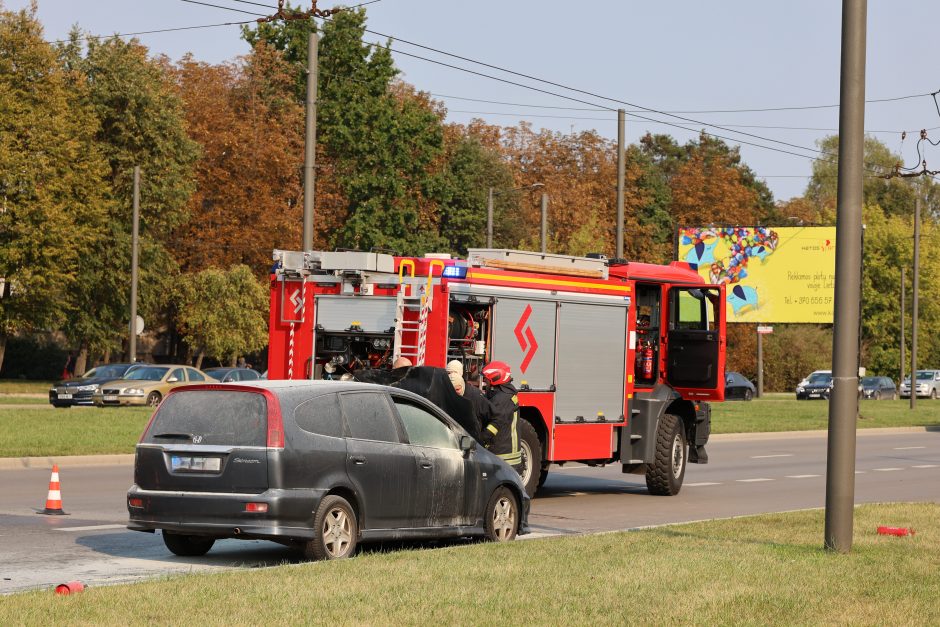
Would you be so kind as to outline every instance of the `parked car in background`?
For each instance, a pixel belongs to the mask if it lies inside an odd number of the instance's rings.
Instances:
[[[494,541],[508,541],[527,531],[529,500],[518,472],[477,443],[456,422],[423,397],[397,388],[350,382],[289,380],[190,386],[172,391],[155,413],[136,448],[134,483],[127,494],[130,530],[149,532],[161,530],[165,546],[176,555],[197,556],[207,553],[218,538],[271,540],[300,548],[308,559],[333,559],[353,556],[358,543],[368,541],[482,536]]]
[[[190,383],[216,382],[217,381],[194,367],[182,365],[147,365],[132,372],[119,379],[103,383],[93,395],[94,404],[100,406],[115,406],[142,405],[157,406],[170,390],[176,387]]]
[[[100,365],[85,372],[81,377],[58,382],[49,389],[49,402],[55,407],[66,408],[76,405],[89,405],[93,403],[92,396],[102,383],[118,379],[138,368],[147,364],[114,363]]]
[[[932,399],[937,399],[940,395],[940,370],[917,370],[915,380],[915,393],[917,397],[928,397]],[[902,398],[909,398],[911,395],[911,379],[908,375],[902,383],[900,389],[900,394]]]
[[[221,382],[233,382],[258,380],[262,378],[259,372],[251,368],[229,367],[215,367],[202,370],[205,374]]]
[[[828,399],[832,386],[832,374],[831,370],[817,370],[812,373],[796,386],[796,400],[821,399]]]
[[[725,400],[738,400],[751,401],[756,394],[756,388],[754,384],[740,373],[734,372],[726,372],[725,377]]]
[[[866,376],[861,379],[862,393],[860,398],[875,400],[896,400],[898,397],[898,392],[894,382],[890,377],[876,376]]]

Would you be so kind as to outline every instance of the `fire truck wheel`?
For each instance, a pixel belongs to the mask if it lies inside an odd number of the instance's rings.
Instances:
[[[649,466],[646,475],[646,481],[649,492],[654,495],[672,496],[678,494],[682,486],[687,460],[687,443],[681,419],[674,415],[664,414],[660,420],[656,435],[656,444],[654,460]]]
[[[527,493],[531,498],[538,488],[541,475],[542,463],[542,450],[540,441],[534,428],[527,420],[520,420],[518,424],[518,433],[522,464],[519,472]]]
[[[550,464],[546,463],[543,463],[540,473],[539,480],[538,479],[537,489],[540,489],[543,485],[548,477]]]

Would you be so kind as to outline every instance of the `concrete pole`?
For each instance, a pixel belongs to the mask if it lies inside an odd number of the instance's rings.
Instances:
[[[546,255],[547,249],[547,224],[548,202],[548,197],[547,193],[543,192],[541,198],[541,253]]]
[[[494,190],[491,186],[488,191],[487,212],[487,248],[493,249],[493,224],[494,202]]]
[[[625,113],[624,109],[618,109],[618,138],[617,161],[617,197],[616,218],[617,222],[616,227],[616,257],[622,260],[624,253],[624,205],[625,183],[625,159],[624,146],[625,124]]]
[[[846,553],[851,550],[853,534],[856,440],[856,425],[858,410],[859,333],[861,284],[860,279],[862,232],[864,120],[867,0],[842,0],[842,31],[838,177],[835,298],[834,305],[833,384],[829,409],[825,525],[824,540],[826,549]]]
[[[306,92],[306,131],[305,144],[303,226],[302,245],[304,251],[313,250],[313,230],[315,210],[315,163],[316,141],[316,116],[318,56],[318,37],[315,23],[311,21],[308,42],[308,68]]]
[[[910,409],[915,409],[916,399],[917,353],[918,322],[919,314],[919,264],[920,242],[920,198],[919,193],[916,199],[914,222],[913,276],[912,283],[913,296],[912,301],[912,336],[911,359],[911,384]]]
[[[139,260],[138,256],[139,242],[139,203],[140,167],[135,165],[133,173],[133,204],[132,227],[132,254],[130,310],[129,337],[129,360],[132,364],[137,358],[137,333],[136,324],[137,314],[138,270]]]
[[[898,384],[900,386],[903,382],[905,375],[905,282],[905,268],[901,267],[900,310],[900,376]]]

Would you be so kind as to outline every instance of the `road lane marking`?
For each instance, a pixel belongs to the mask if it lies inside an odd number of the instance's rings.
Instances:
[[[907,450],[924,449],[927,447],[925,446],[908,446],[906,447],[896,447],[892,450]]]
[[[773,481],[773,479],[769,478],[754,478],[750,479],[743,479],[735,480],[738,482],[760,482]]]
[[[778,458],[783,457],[792,457],[794,454],[772,454],[770,455],[751,456],[751,459]]]
[[[915,465],[911,467],[916,468],[923,469],[930,468],[936,468],[939,466],[935,464],[924,464],[922,465]]]
[[[787,478],[801,479],[806,478],[814,478],[819,477],[822,475],[814,474],[806,474],[802,475],[797,475],[787,476]]]
[[[863,471],[857,470],[856,469],[855,474],[866,474],[867,471]]]
[[[721,485],[721,482],[700,482],[696,483],[690,483],[684,485],[687,487],[701,487],[708,486]]]
[[[70,527],[65,527],[54,529],[57,531],[89,531],[96,530],[119,529],[126,529],[126,525],[120,524],[107,524],[103,525],[86,526]]]
[[[887,468],[879,468],[873,469],[874,471],[881,472],[885,472],[898,471],[903,470],[903,468],[897,467],[891,467]]]

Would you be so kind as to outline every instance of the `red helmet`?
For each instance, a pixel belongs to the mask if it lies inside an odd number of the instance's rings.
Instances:
[[[496,386],[508,383],[511,379],[511,373],[510,366],[504,362],[500,361],[492,361],[483,368],[483,375],[490,385]]]

